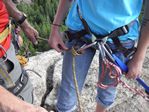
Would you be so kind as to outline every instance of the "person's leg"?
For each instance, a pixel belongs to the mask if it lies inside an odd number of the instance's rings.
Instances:
[[[112,87],[114,86],[110,87],[109,87],[105,89],[100,87],[97,87],[97,95],[96,99],[97,103],[96,108],[96,112],[106,112],[107,107],[109,107],[114,101],[116,94],[116,87]],[[99,63],[100,61],[99,66],[99,76],[98,81],[100,80],[102,72],[103,72],[103,70],[106,75],[104,77],[102,84],[106,85],[114,83],[115,80],[111,79],[109,76],[109,71],[105,71],[105,68],[104,70],[103,66],[106,67],[105,65],[102,65],[103,60],[102,59],[100,54],[99,59]]]
[[[65,52],[64,56],[62,72],[62,79],[60,87],[58,93],[58,99],[56,107],[57,105],[58,112],[73,112],[71,111],[75,110],[75,106],[77,101],[75,88],[73,79],[72,62],[72,55],[71,51],[66,51],[68,52]],[[91,49],[86,49],[84,53],[78,56],[76,56],[76,64],[75,62],[76,69],[77,80],[78,82],[80,92],[82,88],[87,74],[88,72],[89,67],[95,53],[95,50]],[[70,42],[67,45],[70,49],[74,44],[74,40]],[[79,44],[81,45],[84,44],[80,42]]]
[[[98,94],[97,97],[97,103],[96,112],[105,112],[107,107],[108,107],[113,103],[116,96],[116,87],[112,86],[114,87],[110,87],[106,89],[98,88],[97,89]],[[122,44],[125,48],[130,49],[134,47],[135,43],[135,41],[129,39],[125,41],[122,41]],[[109,84],[114,83],[115,80],[112,79],[107,76],[109,76],[108,72],[105,71],[106,74],[105,79],[103,82],[103,84]],[[125,63],[127,63],[125,62],[129,59],[126,59],[126,58],[122,52],[117,52],[115,51],[115,55]],[[101,55],[99,58],[100,62],[99,71],[99,78],[103,69],[101,64],[102,62]],[[114,44],[112,43],[110,44],[109,45],[111,49],[112,47],[112,50],[115,50],[115,48]]]
[[[101,105],[97,103],[96,108],[96,112],[106,112],[106,108]]]

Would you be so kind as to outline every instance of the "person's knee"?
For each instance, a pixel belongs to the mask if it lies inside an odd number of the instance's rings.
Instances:
[[[106,108],[110,106],[114,101],[116,96],[116,88],[115,87],[111,87],[107,89],[104,89],[98,88],[98,94],[96,98],[97,103],[98,103],[104,107]]]

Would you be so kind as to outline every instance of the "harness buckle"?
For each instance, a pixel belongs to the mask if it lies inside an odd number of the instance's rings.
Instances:
[[[125,34],[126,34],[130,31],[129,30],[127,25],[123,26],[121,27],[123,28],[121,28],[124,33]]]
[[[26,85],[28,81],[29,78],[26,72],[27,71],[23,71],[19,79],[16,81],[15,86],[9,89],[8,90],[14,94],[17,95],[21,92]]]

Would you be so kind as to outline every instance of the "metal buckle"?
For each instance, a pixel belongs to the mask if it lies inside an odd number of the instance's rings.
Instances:
[[[29,79],[27,74],[25,74],[27,73],[23,71],[19,79],[18,80],[17,82],[16,80],[16,86],[15,86],[12,88],[8,89],[9,91],[16,95],[18,95],[23,89],[26,85],[28,81],[28,79]]]
[[[126,34],[129,32],[128,27],[127,25],[123,26],[122,27],[122,31]]]

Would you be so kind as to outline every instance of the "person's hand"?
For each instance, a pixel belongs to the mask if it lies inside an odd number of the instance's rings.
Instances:
[[[38,43],[37,39],[39,35],[37,31],[38,30],[36,30],[26,21],[22,23],[21,26],[22,29],[25,34],[34,45],[37,45]]]
[[[20,99],[9,92],[4,88],[1,86],[0,87],[0,112],[49,112],[44,109],[44,108],[30,104]]]
[[[142,60],[138,58],[134,57],[129,61],[128,66],[128,73],[126,74],[126,78],[130,79],[134,79],[138,78],[141,74],[142,72],[143,60]]]
[[[12,100],[11,102],[9,98],[8,100],[7,98],[8,101],[9,99],[10,103],[2,105],[4,104],[1,104],[0,107],[0,111],[3,112],[49,112],[44,109],[44,108],[30,104],[23,101],[16,101]],[[13,104],[10,104],[11,103]]]
[[[58,52],[63,52],[64,50],[68,50],[68,49],[65,45],[62,39],[62,36],[57,27],[58,26],[53,26],[50,36],[48,42],[51,47],[52,48],[53,48]]]

